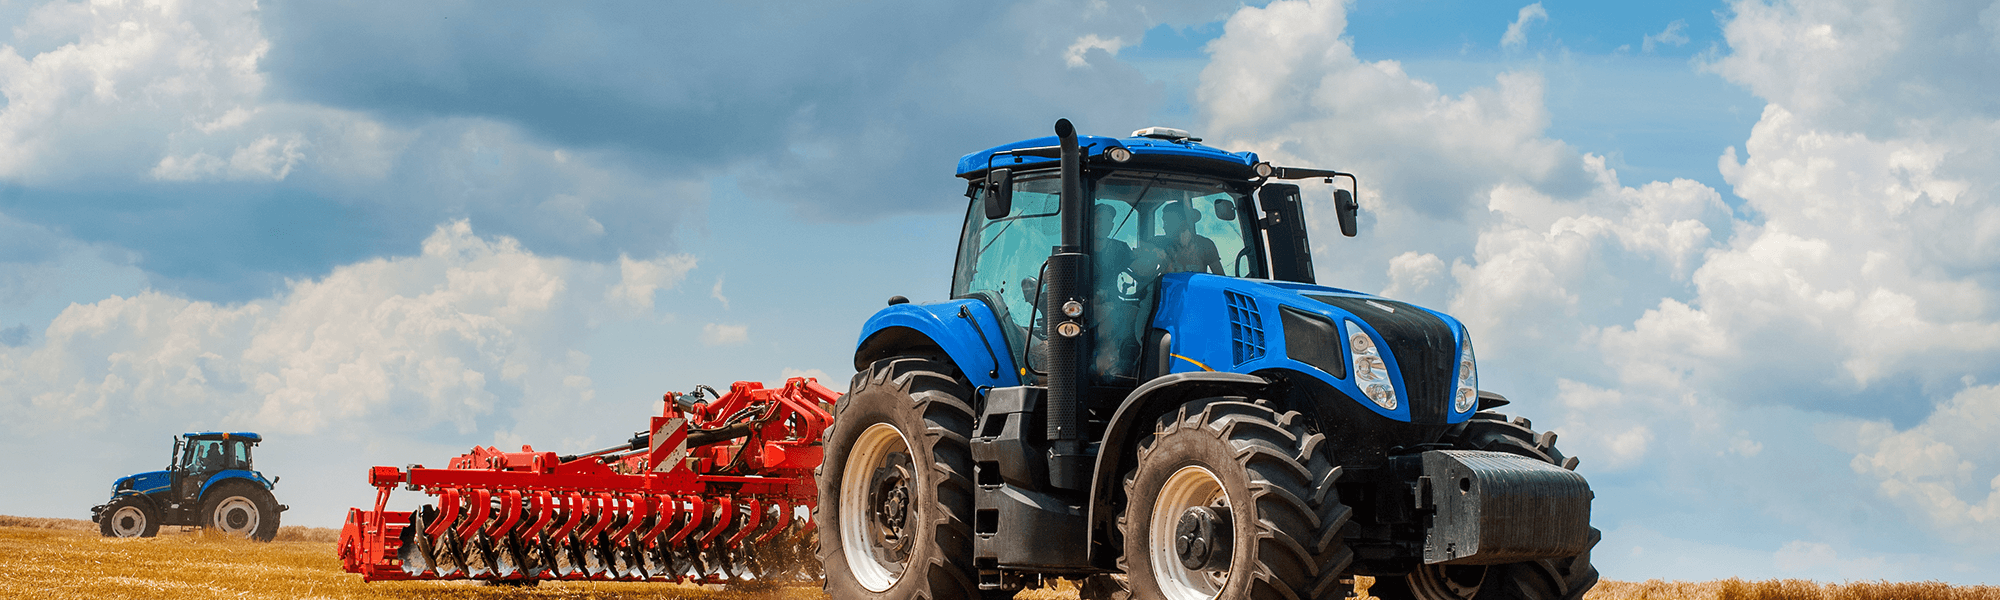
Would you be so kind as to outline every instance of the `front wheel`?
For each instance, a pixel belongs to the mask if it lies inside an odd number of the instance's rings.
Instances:
[[[258,541],[272,541],[279,527],[278,506],[269,491],[259,486],[243,480],[235,480],[218,483],[208,493],[201,512],[201,525],[229,536],[245,537]]]
[[[1318,447],[1324,437],[1306,431],[1297,412],[1280,413],[1242,398],[1214,398],[1190,404],[1160,419],[1153,435],[1139,446],[1135,467],[1126,479],[1127,509],[1120,522],[1124,537],[1124,563],[1132,597],[1171,600],[1313,598],[1332,594],[1351,558],[1338,533],[1350,514],[1330,485],[1339,476]]]
[[[149,501],[139,495],[128,495],[110,504],[103,512],[100,523],[100,530],[103,536],[124,538],[137,537],[152,537],[156,535],[160,526],[161,516],[156,507]]]
[[[917,356],[880,360],[855,378],[851,391],[836,403],[834,424],[825,434],[825,458],[817,478],[819,489],[820,557],[825,573],[824,588],[833,598],[980,599],[974,576],[970,522],[973,506],[969,437],[972,430],[971,390],[956,379],[950,364]]]
[[[1405,577],[1379,577],[1368,593],[1384,600],[1580,600],[1600,577],[1587,550],[1576,556],[1485,566],[1461,565],[1424,565]],[[1452,429],[1442,440],[1457,449],[1505,452],[1539,460],[1573,470],[1579,461],[1573,457],[1566,457],[1554,447],[1556,435],[1552,431],[1536,435],[1525,418],[1510,420],[1498,413],[1480,412],[1465,423]],[[1600,534],[1592,528],[1590,547],[1598,542]]]

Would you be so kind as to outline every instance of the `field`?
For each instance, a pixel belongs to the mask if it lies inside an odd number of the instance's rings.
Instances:
[[[60,519],[32,519],[0,516],[0,598],[77,600],[82,598],[417,599],[547,598],[558,599],[600,599],[649,598],[811,600],[826,598],[816,587],[781,588],[754,593],[706,589],[696,586],[637,583],[579,582],[546,583],[536,588],[489,587],[467,582],[404,582],[362,583],[358,576],[342,572],[334,554],[335,530],[292,527],[282,529],[276,542],[258,543],[167,528],[157,538],[115,539],[100,537],[92,522]],[[2000,586],[1953,586],[1937,583],[1858,583],[1830,585],[1795,580],[1750,582],[1729,580],[1699,583],[1650,581],[1641,583],[1604,581],[1585,600],[2000,600]],[[1022,600],[1051,600],[1076,597],[1068,590],[1037,590],[1021,594]]]

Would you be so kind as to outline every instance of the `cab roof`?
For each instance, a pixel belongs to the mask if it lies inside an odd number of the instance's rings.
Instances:
[[[210,440],[243,439],[253,443],[261,443],[261,437],[258,433],[246,432],[191,432],[183,434],[183,437],[193,440]]]
[[[1197,138],[1164,139],[1160,137],[1136,137],[1118,138],[1079,135],[1078,144],[1087,162],[1100,164],[1113,162],[1104,153],[1112,148],[1123,147],[1134,155],[1125,165],[1191,171],[1234,178],[1251,179],[1256,177],[1253,167],[1260,161],[1254,152],[1229,152],[1199,143]],[[1006,167],[1020,169],[1056,165],[1058,159],[1038,157],[1000,155],[1009,150],[1059,145],[1059,140],[1054,135],[1001,145],[965,155],[958,163],[957,176],[970,180],[981,179],[990,167]],[[1163,128],[1150,128],[1141,132]]]

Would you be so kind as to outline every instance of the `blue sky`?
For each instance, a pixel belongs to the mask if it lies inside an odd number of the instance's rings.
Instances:
[[[1363,235],[1346,240],[1321,216],[1312,222],[1320,281],[1431,305],[1465,319],[1480,340],[1482,384],[1561,439],[1596,489],[1597,561],[1610,579],[1757,577],[1996,582],[2000,520],[2000,311],[2000,209],[1996,211],[2000,4],[1875,0],[1769,3],[1105,2],[855,3],[815,8],[670,3],[555,7],[472,4],[0,3],[0,341],[0,447],[16,457],[60,448],[67,461],[7,461],[0,477],[47,484],[0,493],[0,514],[83,517],[115,476],[157,466],[173,432],[222,428],[265,432],[260,464],[281,476],[288,523],[329,526],[369,498],[365,466],[442,460],[478,443],[581,451],[625,438],[668,391],[806,373],[843,387],[858,325],[891,295],[942,300],[964,200],[950,169],[962,153],[1041,134],[1060,116],[1097,135],[1167,124],[1286,163],[1360,173]]]

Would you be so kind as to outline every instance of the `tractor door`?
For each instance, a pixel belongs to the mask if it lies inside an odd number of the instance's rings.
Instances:
[[[1043,267],[1061,237],[1059,210],[1060,183],[1054,172],[1016,177],[1010,213],[1001,219],[986,219],[979,191],[974,193],[964,228],[953,280],[952,297],[978,299],[989,305],[1000,319],[1013,360],[1032,373],[1047,368],[1040,324],[1047,317],[1037,313]]]

